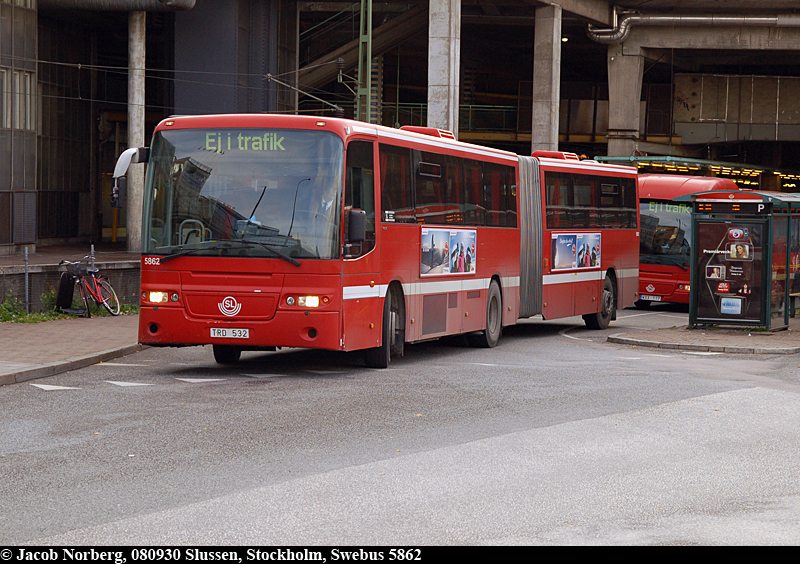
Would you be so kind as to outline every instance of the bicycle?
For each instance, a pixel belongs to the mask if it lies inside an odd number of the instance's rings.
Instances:
[[[59,288],[59,295],[57,301],[57,307],[65,309],[62,304],[67,303],[71,306],[75,289],[77,287],[81,302],[85,305],[85,317],[91,317],[90,308],[90,299],[98,305],[102,305],[111,315],[118,316],[121,311],[120,301],[107,276],[100,274],[98,269],[89,266],[83,262],[90,258],[87,254],[82,260],[75,262],[63,260],[58,264],[66,266],[66,271],[62,276],[62,288]]]

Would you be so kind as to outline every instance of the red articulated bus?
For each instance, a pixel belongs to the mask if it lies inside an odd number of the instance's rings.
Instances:
[[[687,202],[673,202],[675,197],[712,190],[740,190],[735,182],[726,178],[661,174],[640,174],[639,180],[640,218],[641,226],[639,278],[639,298],[634,305],[641,309],[649,308],[652,303],[665,302],[689,305],[690,277],[691,231],[692,225],[691,204]]]
[[[150,149],[129,149],[119,158],[115,172],[115,191],[131,162],[148,162],[144,191],[139,342],[153,346],[211,345],[219,363],[236,363],[242,350],[273,350],[277,347],[303,347],[345,351],[364,350],[368,367],[387,367],[391,357],[403,355],[404,344],[464,333],[475,346],[493,347],[504,327],[540,313],[546,320],[582,314],[588,326],[606,328],[618,308],[634,303],[638,286],[638,219],[637,174],[634,168],[578,160],[574,154],[552,153],[524,156],[456,141],[450,133],[431,128],[388,128],[351,120],[290,115],[244,115],[176,116],[157,125]]]

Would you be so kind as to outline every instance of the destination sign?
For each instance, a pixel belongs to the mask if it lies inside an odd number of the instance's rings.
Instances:
[[[285,151],[284,143],[285,137],[275,132],[264,132],[252,130],[239,132],[225,130],[224,132],[208,131],[205,136],[205,150],[220,153],[234,151]]]

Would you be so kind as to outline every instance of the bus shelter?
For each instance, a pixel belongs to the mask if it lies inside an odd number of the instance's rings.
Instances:
[[[743,325],[775,330],[786,329],[794,312],[794,300],[800,296],[800,194],[769,192],[716,190],[681,196],[677,200],[692,201],[692,233],[689,325]]]

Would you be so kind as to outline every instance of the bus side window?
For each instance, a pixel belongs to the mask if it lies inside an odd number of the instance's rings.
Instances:
[[[373,249],[375,245],[375,216],[374,193],[374,154],[373,141],[351,141],[347,148],[347,156],[345,191],[345,210],[360,209],[366,213],[366,237],[361,247],[361,255],[365,254]],[[345,239],[348,235],[348,230],[345,228]]]
[[[485,205],[487,213],[486,220],[486,225],[493,226],[506,226],[506,211],[507,213],[505,167],[488,163],[484,165],[484,193]]]
[[[483,225],[485,221],[486,211],[482,194],[482,167],[480,162],[471,160],[467,160],[464,164],[464,170],[465,180],[464,185],[465,193],[462,211],[467,225]]]
[[[569,211],[571,207],[571,175],[567,174],[545,171],[545,192],[546,224],[548,229],[561,229],[573,227]]]
[[[427,152],[415,152],[416,170],[415,186],[416,190],[415,199],[417,219],[418,223],[437,224],[452,223],[459,213],[458,204],[450,201],[448,197],[451,191],[448,187],[449,182],[456,179],[449,179],[448,174],[455,171],[448,167],[448,159],[446,155]]]
[[[413,181],[411,173],[411,149],[379,144],[380,168],[381,212],[381,221],[385,222],[408,223],[415,223],[416,219],[414,210],[413,189]]]
[[[508,227],[517,227],[517,195],[516,170],[512,167],[506,167],[506,180],[507,194],[506,192],[507,210],[506,223]]]
[[[625,178],[621,180],[623,192],[622,203],[625,213],[625,223],[623,227],[631,229],[635,229],[638,228],[637,221],[637,212],[636,198],[637,192],[635,179]]]
[[[620,217],[622,210],[622,201],[620,191],[619,179],[613,178],[606,178],[601,185],[601,209],[602,224],[604,228],[619,228],[624,226],[624,222]]]
[[[578,175],[573,175],[573,194],[574,206],[572,212],[573,219],[572,224],[576,227],[597,227],[596,219],[591,212],[595,179],[593,176]]]

